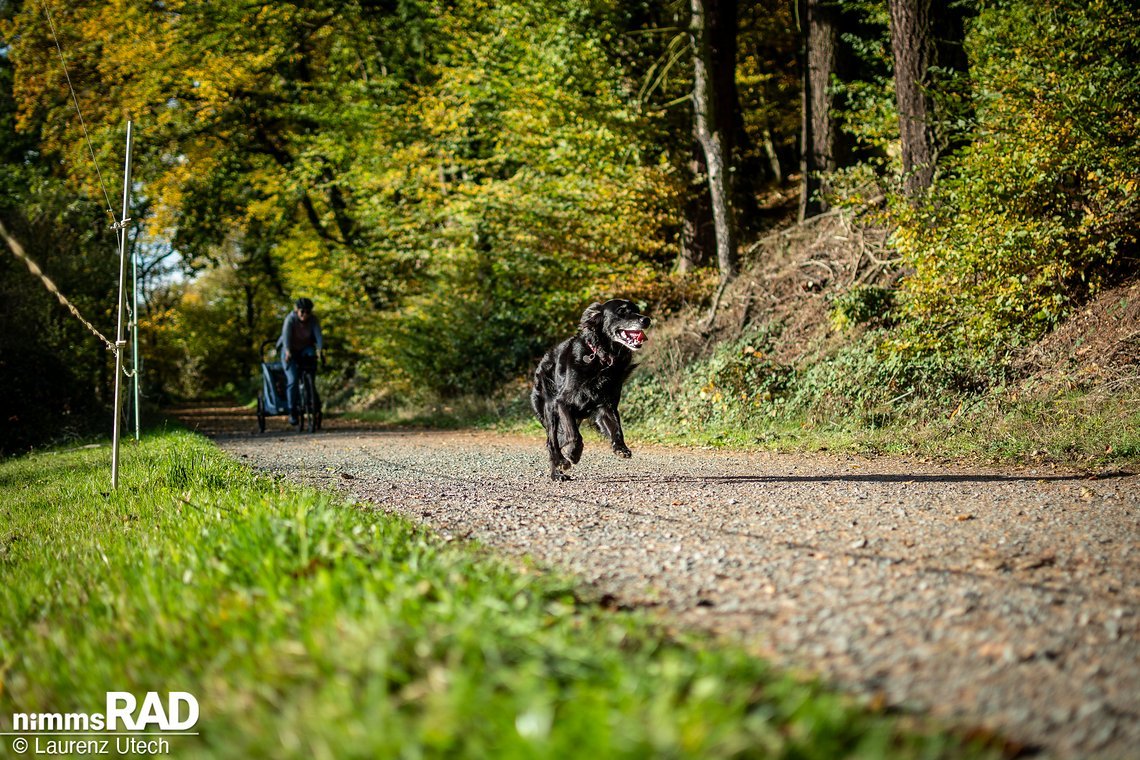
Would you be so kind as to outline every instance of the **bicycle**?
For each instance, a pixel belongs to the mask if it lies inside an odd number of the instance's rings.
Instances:
[[[307,429],[310,434],[320,430],[323,416],[320,396],[316,388],[317,358],[313,352],[306,352],[297,359],[299,375],[298,379],[300,400],[300,408],[297,418],[297,432],[303,432]]]

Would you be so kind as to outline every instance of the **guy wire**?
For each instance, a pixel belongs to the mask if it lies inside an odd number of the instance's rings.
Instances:
[[[108,212],[113,222],[117,222],[93,147],[68,70],[65,58],[58,37],[52,16],[45,0],[41,0],[41,5],[48,22],[54,40],[76,112],[97,174],[99,184],[104,196]]]

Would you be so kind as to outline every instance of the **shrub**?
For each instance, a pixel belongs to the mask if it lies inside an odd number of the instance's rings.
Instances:
[[[908,327],[893,346],[904,353],[966,349],[978,357],[996,348],[1022,344],[1045,333],[1100,287],[1137,241],[1137,178],[1140,174],[1140,83],[1134,63],[1140,56],[1140,8],[1128,0],[1101,0],[1097,2],[1006,0],[984,4],[968,36],[978,122],[972,144],[946,163],[947,174],[922,205],[895,204],[896,243],[914,272],[904,283],[902,304]]]
[[[846,330],[858,325],[871,324],[882,324],[890,320],[890,313],[895,304],[895,289],[880,286],[864,285],[855,287],[838,294],[833,298],[831,318],[832,324],[839,330]]]

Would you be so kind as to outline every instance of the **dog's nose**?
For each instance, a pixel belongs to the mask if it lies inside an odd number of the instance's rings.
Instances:
[[[646,329],[650,327],[652,321],[649,317],[641,316],[640,323],[643,329]]]

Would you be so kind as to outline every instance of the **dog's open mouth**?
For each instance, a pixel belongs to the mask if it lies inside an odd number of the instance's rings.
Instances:
[[[645,333],[640,330],[620,330],[617,337],[620,342],[632,350],[639,350],[647,339]]]

